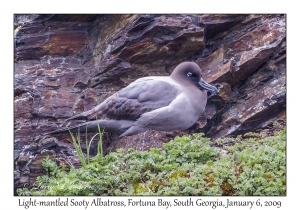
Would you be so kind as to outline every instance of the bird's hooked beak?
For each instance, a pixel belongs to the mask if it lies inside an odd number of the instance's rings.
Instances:
[[[199,84],[202,88],[206,90],[211,92],[213,96],[214,95],[217,94],[218,90],[215,86],[209,84],[201,77]]]

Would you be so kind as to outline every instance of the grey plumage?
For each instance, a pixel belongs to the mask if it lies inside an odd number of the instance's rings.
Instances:
[[[192,126],[199,118],[205,108],[207,99],[207,90],[216,93],[217,89],[213,86],[206,83],[201,77],[202,73],[198,65],[192,62],[185,62],[178,65],[169,77],[161,76],[153,76],[141,78],[135,81],[108,98],[102,103],[90,110],[67,119],[68,122],[67,127],[48,133],[57,133],[68,130],[75,131],[79,128],[80,131],[97,131],[97,124],[106,131],[114,133],[122,137],[137,134],[149,130],[169,131],[178,130],[185,130]],[[80,119],[87,121],[79,124],[72,125],[72,121]]]

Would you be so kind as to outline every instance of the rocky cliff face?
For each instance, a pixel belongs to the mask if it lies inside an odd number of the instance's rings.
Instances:
[[[157,15],[16,15],[14,24],[15,32],[15,73],[14,91],[15,129],[14,139],[15,157],[15,187],[20,187],[34,182],[35,177],[44,173],[41,167],[41,160],[48,155],[63,166],[67,160],[76,166],[79,162],[70,143],[69,134],[58,134],[51,136],[44,136],[43,134],[55,129],[63,123],[66,118],[90,109],[112,94],[140,77],[158,75],[169,75],[178,63],[185,61],[194,61],[200,66],[204,73],[205,80],[219,88],[218,95],[209,98],[205,112],[198,122],[185,133],[202,132],[213,139],[220,137],[242,134],[251,131],[259,131],[271,128],[275,120],[280,123],[285,120],[286,88],[286,20],[284,15]],[[184,132],[172,132],[172,133],[149,131],[139,135],[126,137],[112,144],[108,135],[104,136],[104,148],[109,149],[133,147],[142,150],[152,147],[163,147],[161,144]],[[93,141],[91,154],[95,154],[97,141]]]

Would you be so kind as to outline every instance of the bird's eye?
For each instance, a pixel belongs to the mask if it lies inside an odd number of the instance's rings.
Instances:
[[[193,75],[191,72],[188,72],[187,75],[189,77]]]

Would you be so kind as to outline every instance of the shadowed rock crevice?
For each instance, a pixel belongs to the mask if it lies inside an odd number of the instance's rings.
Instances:
[[[152,131],[128,137],[112,142],[113,137],[106,133],[103,138],[103,148],[108,152],[122,147],[126,149],[133,147],[141,151],[152,147],[162,147],[163,143],[185,133],[202,132],[212,139],[225,136],[235,136],[246,132],[272,129],[272,123],[278,121],[284,124],[286,104],[286,16],[281,14],[263,15],[250,14],[187,15],[169,14],[161,15],[131,14],[117,15],[112,14],[96,15],[91,14],[85,15],[14,15],[14,120],[15,188],[34,183],[35,177],[44,173],[40,164],[42,159],[47,156],[61,164],[66,164],[66,160],[80,168],[79,160],[70,142],[70,134],[58,134],[51,136],[44,136],[45,133],[56,129],[64,124],[66,119],[90,109],[138,78],[149,76],[168,76],[178,64],[184,61],[194,61],[202,68],[204,79],[218,88],[218,95],[209,96],[205,111],[196,124],[185,132],[160,132]],[[96,137],[92,143],[91,154],[96,155],[97,141]],[[92,138],[94,134],[89,134],[88,139]],[[81,145],[85,149],[85,142]]]

